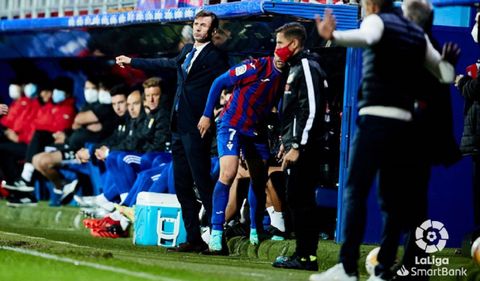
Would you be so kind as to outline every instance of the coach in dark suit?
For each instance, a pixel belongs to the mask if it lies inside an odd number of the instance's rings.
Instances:
[[[182,208],[183,217],[187,233],[187,242],[173,250],[181,252],[199,252],[208,248],[201,238],[200,229],[200,224],[198,216],[200,206],[197,201],[193,187],[195,181],[201,200],[206,210],[209,221],[211,217],[213,184],[210,174],[210,152],[212,137],[212,133],[201,139],[197,126],[199,120],[203,113],[211,84],[215,78],[226,71],[228,67],[227,58],[220,50],[215,47],[211,41],[212,36],[218,26],[218,17],[213,13],[201,10],[195,17],[193,25],[193,36],[196,43],[186,45],[176,58],[168,59],[163,58],[155,59],[133,59],[123,56],[116,57],[116,61],[118,65],[130,64],[136,68],[151,70],[168,67],[177,69],[177,90],[174,101],[171,118],[173,163],[176,193]]]

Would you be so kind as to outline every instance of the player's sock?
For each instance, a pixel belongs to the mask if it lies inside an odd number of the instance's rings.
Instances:
[[[212,251],[221,251],[223,247],[222,246],[222,240],[223,230],[212,230],[209,243],[209,250]]]
[[[285,232],[285,223],[283,215],[283,214],[284,213],[275,211],[273,206],[271,206],[267,208],[267,210],[269,214],[271,222],[271,225],[279,230],[279,231],[284,232]]]
[[[250,228],[253,229],[257,229],[257,223],[256,216],[258,201],[257,203],[257,198],[253,189],[252,184],[250,181],[248,196],[248,200],[250,208]]]
[[[21,175],[22,178],[25,182],[30,183],[32,179],[32,176],[35,170],[33,164],[27,162],[25,163],[24,164],[23,169]]]
[[[253,245],[257,245],[259,244],[259,240],[257,230],[255,228],[251,228],[250,230],[250,234],[249,239],[251,244]]]
[[[222,183],[218,180],[214,188],[213,197],[213,201],[212,224],[212,229],[214,230],[223,231],[223,226],[225,222],[225,212],[228,201],[229,193],[230,186]]]

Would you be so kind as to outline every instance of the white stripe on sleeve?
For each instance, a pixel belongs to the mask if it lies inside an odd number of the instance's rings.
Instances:
[[[311,73],[308,60],[305,57],[302,61],[302,64],[306,81],[308,97],[309,109],[309,115],[302,134],[301,145],[307,144],[309,132],[312,127],[316,112],[316,108],[315,95],[312,76]]]

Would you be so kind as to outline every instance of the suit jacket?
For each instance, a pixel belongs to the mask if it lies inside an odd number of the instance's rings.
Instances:
[[[131,63],[132,67],[148,70],[156,71],[160,68],[177,68],[177,88],[171,115],[171,128],[173,132],[183,133],[198,132],[197,125],[199,120],[203,113],[206,103],[210,87],[216,77],[225,72],[228,68],[227,56],[216,47],[213,43],[209,43],[200,53],[193,63],[187,75],[181,67],[187,55],[193,48],[193,44],[186,44],[178,56],[174,58],[139,59],[139,58],[132,59]],[[178,101],[178,112],[175,112],[175,106]]]

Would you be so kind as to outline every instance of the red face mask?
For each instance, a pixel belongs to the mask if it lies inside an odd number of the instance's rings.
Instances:
[[[275,54],[278,56],[281,61],[285,63],[286,62],[292,57],[293,53],[294,52],[290,50],[289,47],[293,41],[292,40],[289,44],[284,47],[280,48],[275,50]]]

